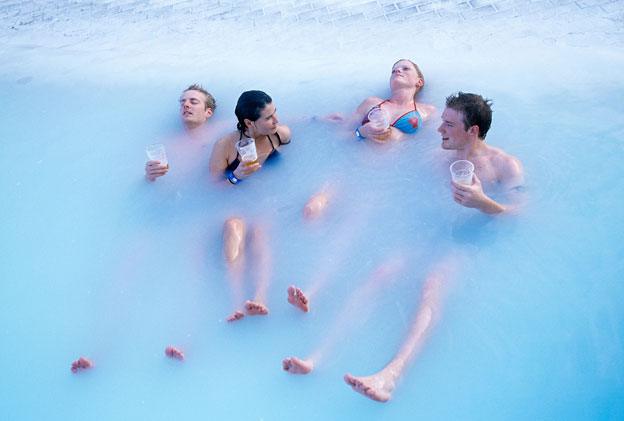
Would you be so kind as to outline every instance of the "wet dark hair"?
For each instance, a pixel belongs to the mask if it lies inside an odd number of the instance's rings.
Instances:
[[[253,121],[258,120],[262,111],[268,103],[272,103],[272,99],[269,95],[262,91],[254,90],[250,90],[242,93],[237,102],[235,110],[235,114],[238,120],[237,129],[242,132],[246,129],[244,121],[246,119]]]
[[[492,119],[492,108],[491,110],[492,101],[476,94],[459,92],[457,94],[453,94],[446,98],[446,107],[462,113],[463,115],[464,130],[468,130],[472,125],[477,125],[479,129],[479,137],[484,140],[490,127]]]

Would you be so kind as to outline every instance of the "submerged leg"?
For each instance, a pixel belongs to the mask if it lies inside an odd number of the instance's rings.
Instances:
[[[266,231],[262,228],[258,227],[253,230],[250,240],[253,257],[254,270],[252,271],[257,278],[256,285],[256,293],[253,300],[246,301],[245,306],[247,314],[252,315],[266,315],[270,312],[265,304],[267,292],[269,286],[271,275],[271,256]]]
[[[371,208],[364,208],[346,224],[341,227],[330,244],[325,247],[325,253],[320,263],[316,269],[313,277],[306,288],[306,293],[301,292],[300,296],[306,301],[303,307],[309,309],[304,311],[309,311],[310,302],[321,290],[325,289],[328,283],[336,276],[345,260],[347,260],[351,257],[348,251],[356,240],[357,235],[359,235],[371,212]],[[288,302],[300,308],[297,304],[297,297],[292,298],[289,290]]]
[[[310,220],[319,218],[323,214],[326,209],[330,199],[331,193],[327,192],[329,191],[322,190],[311,197],[304,206],[303,211],[304,218]]]
[[[226,220],[224,225],[223,236],[223,250],[225,258],[228,263],[232,263],[242,256],[244,250],[245,228],[244,221],[240,218],[233,217]]]
[[[313,370],[314,366],[323,358],[342,336],[345,330],[355,323],[363,323],[374,307],[366,303],[375,302],[372,296],[381,288],[388,285],[405,266],[405,257],[399,255],[388,259],[374,270],[360,287],[352,294],[325,338],[319,347],[307,359],[300,359],[296,357],[290,357],[283,360],[282,365],[285,371],[295,374],[306,374]]]
[[[420,304],[418,308],[406,339],[400,349],[391,361],[380,371],[370,376],[360,377],[347,374],[344,377],[345,382],[357,392],[376,401],[384,402],[390,399],[394,390],[397,381],[401,376],[408,364],[423,346],[433,326],[435,319],[440,315],[441,299],[444,285],[449,275],[448,269],[453,269],[453,267],[441,267],[430,274],[425,283]]]
[[[230,286],[232,293],[232,302],[235,309],[243,304],[243,295],[242,280],[244,265],[244,260],[245,237],[246,229],[244,221],[240,218],[233,217],[226,220],[223,232],[223,251],[227,266],[230,279]],[[229,322],[238,321],[244,317],[244,313],[238,309],[225,319]]]

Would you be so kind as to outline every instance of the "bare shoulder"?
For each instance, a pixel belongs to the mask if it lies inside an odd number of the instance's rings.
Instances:
[[[223,136],[216,142],[215,147],[216,148],[226,148],[229,146],[233,146],[238,138],[239,136],[239,132],[237,131],[233,131],[235,132],[230,132]]]
[[[292,135],[289,127],[285,125],[279,125],[277,129],[277,133],[278,133],[283,144],[284,143],[290,143]]]
[[[494,147],[490,147],[490,161],[497,171],[499,180],[503,183],[507,184],[512,183],[518,185],[522,184],[523,178],[523,170],[522,165],[519,159],[511,155],[499,148]]]
[[[211,153],[209,167],[210,165],[210,170],[213,175],[219,174],[227,167],[229,157],[236,154],[235,141],[238,136],[238,132],[232,132],[220,138],[214,145]]]
[[[373,96],[365,99],[358,107],[356,112],[359,114],[363,114],[367,112],[373,107],[377,105],[382,102],[384,100],[378,97]]]

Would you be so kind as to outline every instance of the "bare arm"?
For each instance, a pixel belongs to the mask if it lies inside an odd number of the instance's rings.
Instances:
[[[321,118],[324,121],[342,124],[349,129],[352,130],[359,127],[367,112],[378,103],[382,102],[382,99],[375,97],[369,97],[359,105],[355,112],[345,116],[343,113],[333,113]]]
[[[228,165],[228,158],[230,146],[231,139],[231,135],[227,135],[217,141],[213,147],[212,152],[210,158],[209,167],[210,173],[212,177],[215,181],[223,179],[223,175]]]
[[[506,163],[506,170],[501,180],[501,184],[505,192],[508,203],[505,207],[505,213],[515,213],[524,206],[527,200],[526,193],[524,189],[524,174],[521,162],[517,159],[510,156],[508,161]]]
[[[242,180],[262,167],[258,162],[250,163],[246,163],[240,162],[238,166],[234,169],[230,175],[226,174],[225,172],[230,163],[233,162],[236,156],[236,151],[233,143],[238,133],[233,133],[221,138],[214,146],[211,155],[209,165],[210,174],[215,182],[230,180],[231,185],[236,183],[231,181],[234,179],[230,177],[233,175],[235,179]]]

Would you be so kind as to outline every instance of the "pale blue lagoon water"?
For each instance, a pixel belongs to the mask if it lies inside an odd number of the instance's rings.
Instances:
[[[172,74],[146,61],[137,68],[150,71],[145,79],[121,72],[106,78],[91,77],[84,62],[64,73],[35,67],[3,68],[0,125],[1,204],[0,209],[0,340],[4,349],[0,364],[0,420],[237,419],[624,419],[623,186],[620,168],[624,159],[621,79],[613,69],[622,68],[622,54],[607,47],[537,44],[522,53],[536,58],[531,61],[498,44],[473,45],[473,51],[461,51],[432,43],[425,53],[387,47],[378,57],[366,56],[367,67],[355,52],[341,50],[307,62],[274,55],[275,66],[246,77],[236,58],[219,58],[226,64],[207,75],[195,67]],[[412,141],[388,147],[357,143],[350,135],[309,117],[333,111],[349,112],[367,95],[386,93],[389,65],[405,53],[422,64],[428,83],[421,100],[442,107],[445,96],[456,90],[476,91],[494,99],[494,123],[487,140],[522,159],[526,173],[528,204],[517,218],[491,218],[457,206],[449,196],[447,171],[435,156],[440,143],[435,119]],[[214,188],[207,179],[209,147],[197,149],[195,168],[184,171],[183,158],[170,153],[171,173],[153,185],[143,181],[144,146],[161,139],[174,150],[172,136],[179,131],[176,98],[186,83],[201,80],[220,102],[214,121],[233,128],[233,106],[240,91],[256,87],[272,94],[281,119],[293,129],[293,141],[277,162],[236,188]],[[363,376],[382,368],[399,346],[419,298],[422,279],[437,259],[455,249],[468,256],[445,299],[443,316],[422,353],[407,370],[390,403],[382,405],[354,393],[341,379],[346,371]],[[271,315],[230,325],[223,321],[230,310],[230,296],[220,246],[222,220],[234,213],[268,230],[274,271],[268,299]],[[330,335],[341,309],[347,306],[353,318],[327,357],[310,376],[291,376],[281,371],[281,358],[291,355],[305,356]],[[380,289],[374,299],[349,306],[349,301],[372,270],[392,256],[406,256],[407,268]],[[286,304],[286,287],[294,282],[304,287],[325,270],[331,274],[329,284],[312,303],[313,312],[304,315]],[[339,192],[324,219],[304,224],[300,211],[308,196],[327,182]],[[68,367],[80,354],[94,359],[96,369],[73,376]],[[184,364],[166,359],[162,351],[169,343],[182,347],[188,356]]]

